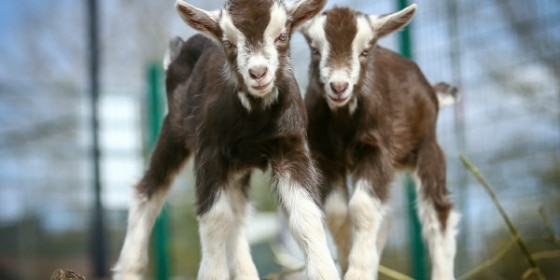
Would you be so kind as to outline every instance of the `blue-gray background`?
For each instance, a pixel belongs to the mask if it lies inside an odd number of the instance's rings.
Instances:
[[[533,1],[515,0],[422,0],[412,24],[412,55],[431,82],[446,81],[459,86],[462,99],[458,105],[441,110],[437,134],[447,155],[449,188],[463,217],[458,240],[457,275],[463,275],[508,245],[511,239],[500,216],[485,192],[461,164],[456,155],[463,151],[486,176],[549,279],[560,278],[558,243],[551,242],[551,232],[560,233],[560,2],[552,0]],[[92,274],[89,248],[93,187],[90,147],[87,26],[86,1],[66,0],[4,0],[0,6],[0,279],[46,279],[55,268],[70,268],[88,276]],[[132,184],[141,176],[145,160],[147,68],[150,63],[160,64],[168,41],[174,35],[188,37],[194,33],[175,14],[173,1],[125,0],[99,0],[101,43],[101,178],[108,236],[108,263],[114,263],[123,238],[126,221],[126,209]],[[169,230],[171,273],[176,279],[190,279],[195,274],[198,260],[198,239],[193,214],[192,177],[189,165],[177,180],[168,205],[171,221]],[[250,232],[258,264],[263,275],[276,269],[275,262],[297,264],[297,257],[287,260],[278,257],[278,225],[273,196],[266,185],[268,174],[258,174],[253,181],[255,214]],[[403,183],[395,183],[391,204],[394,222],[382,264],[407,274],[412,274],[409,246],[409,220]],[[519,250],[514,247],[489,268],[471,279],[519,279],[528,267]],[[327,7],[347,5],[371,14],[383,14],[397,10],[397,0],[359,1],[330,1]],[[293,64],[301,87],[305,89],[309,52],[301,35],[295,34],[292,43]],[[204,9],[218,9],[223,1],[188,1]],[[390,35],[379,44],[398,51],[397,35]],[[548,227],[538,212],[541,206],[548,215],[551,222]]]

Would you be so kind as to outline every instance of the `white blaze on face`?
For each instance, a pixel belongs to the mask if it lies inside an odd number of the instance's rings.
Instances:
[[[223,31],[223,40],[228,40],[237,47],[237,62],[236,69],[243,79],[244,84],[247,86],[248,93],[257,97],[266,97],[277,93],[274,84],[276,76],[276,72],[280,64],[278,52],[275,41],[280,34],[287,32],[286,25],[288,18],[287,12],[283,6],[275,2],[271,7],[270,14],[270,20],[264,31],[263,40],[256,45],[250,45],[246,37],[233,23],[231,16],[224,9],[220,21],[220,26]]]
[[[317,50],[320,54],[320,60],[319,65],[320,73],[319,77],[324,86],[324,90],[329,107],[333,109],[347,105],[351,106],[351,112],[355,109],[356,103],[353,97],[354,86],[359,82],[361,69],[360,56],[363,52],[371,47],[370,43],[374,36],[373,30],[366,16],[360,15],[356,16],[356,33],[350,45],[346,46],[346,50],[350,50],[350,55],[344,58],[339,57],[332,59],[334,55],[330,52],[341,51],[339,50],[334,50],[329,41],[337,40],[334,38],[327,38],[326,25],[327,16],[323,15],[316,18],[309,24],[305,28],[305,33],[311,40],[311,47]]]
[[[304,27],[305,28],[305,32],[311,39],[310,46],[314,49],[321,55],[319,66],[320,72],[320,80],[323,81],[328,80],[330,69],[326,69],[326,60],[327,56],[330,51],[330,47],[327,40],[325,32],[324,27],[326,20],[326,15],[322,15],[317,17]]]
[[[350,77],[353,85],[354,85],[358,82],[360,74],[360,64],[359,60],[364,51],[369,51],[371,48],[371,42],[375,35],[373,30],[369,22],[365,16],[361,16],[357,18],[357,33],[352,43],[352,69]]]

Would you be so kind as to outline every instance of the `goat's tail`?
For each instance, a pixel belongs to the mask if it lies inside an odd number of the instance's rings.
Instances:
[[[200,34],[197,34],[185,41],[179,37],[174,37],[170,42],[165,56],[162,63],[166,73],[166,89],[168,96],[168,100],[171,100],[171,96],[177,87],[185,82],[189,79],[196,64],[204,51],[216,46],[210,39]]]
[[[163,62],[163,68],[166,72],[168,69],[170,64],[178,57],[181,52],[184,42],[180,37],[176,36],[170,40],[169,45],[164,57]]]
[[[439,105],[439,109],[440,108],[455,104],[459,99],[458,90],[456,87],[445,82],[439,82],[435,84],[434,83],[433,87],[436,92],[437,97]]]

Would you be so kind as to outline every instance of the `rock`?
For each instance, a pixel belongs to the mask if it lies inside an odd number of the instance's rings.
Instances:
[[[73,271],[62,269],[56,269],[52,274],[50,278],[50,280],[85,280],[85,277]]]

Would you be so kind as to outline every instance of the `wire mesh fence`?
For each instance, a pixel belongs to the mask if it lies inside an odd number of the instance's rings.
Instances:
[[[529,266],[522,254],[513,245],[505,224],[485,191],[460,162],[458,155],[461,151],[484,173],[547,279],[560,278],[558,235],[560,231],[560,24],[560,2],[551,0],[535,1],[511,0],[489,1],[458,0],[448,1],[426,0],[419,3],[419,9],[411,27],[413,57],[431,82],[446,81],[458,86],[462,98],[459,104],[441,110],[438,122],[438,137],[447,157],[448,169],[448,184],[457,208],[462,214],[456,261],[456,275],[472,279],[521,279]],[[88,93],[79,81],[55,82],[31,78],[24,80],[4,75],[0,77],[0,279],[45,279],[55,268],[70,268],[89,276],[91,268],[89,256],[92,197],[88,111]],[[101,107],[102,179],[109,244],[108,262],[114,263],[120,248],[126,226],[126,208],[132,186],[141,175],[145,160],[144,142],[146,115],[144,100],[147,88],[142,81],[117,84],[108,78],[103,85]],[[288,237],[280,233],[281,219],[275,214],[275,199],[268,189],[268,174],[258,174],[253,180],[253,201],[257,210],[250,229],[254,257],[262,276],[280,271],[283,265],[295,268],[302,264],[297,252],[292,255],[283,247]],[[199,257],[199,247],[193,207],[193,179],[189,164],[175,183],[167,205],[171,221],[169,229],[171,275],[176,279],[190,279],[196,275]],[[381,261],[382,265],[414,278],[409,250],[408,217],[403,183],[398,179],[394,184],[391,201],[392,230]],[[303,89],[306,84],[309,51],[302,37],[296,34],[292,43],[292,54],[296,75]],[[396,1],[330,1],[329,6],[347,5],[369,13],[382,14],[396,10]],[[384,46],[397,51],[396,35],[379,42]],[[222,1],[199,3],[209,9],[219,7]],[[193,34],[185,27],[180,27],[181,35]],[[487,267],[469,274],[487,260]],[[393,279],[383,273],[380,279]],[[158,41],[149,44],[167,45]],[[113,67],[109,60],[104,67]]]

